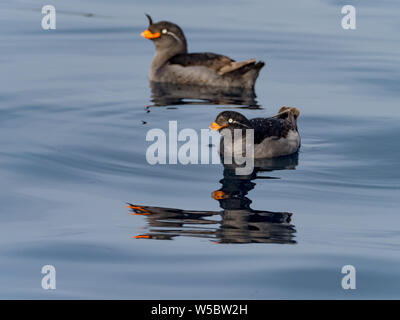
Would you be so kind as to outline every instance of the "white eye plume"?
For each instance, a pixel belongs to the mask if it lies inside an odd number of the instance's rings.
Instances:
[[[233,123],[233,119],[231,117],[228,121],[229,123]]]
[[[182,43],[181,39],[179,39],[179,37],[174,33],[170,31],[169,31],[165,28],[161,30],[162,35],[163,34],[167,34],[171,36],[177,40],[178,42]]]

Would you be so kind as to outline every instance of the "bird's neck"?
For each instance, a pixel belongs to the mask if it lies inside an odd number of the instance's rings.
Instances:
[[[152,61],[151,68],[151,76],[155,74],[161,68],[173,57],[178,54],[183,54],[187,53],[187,49],[186,46],[174,46],[176,47],[172,47],[160,49],[156,49],[155,55]]]

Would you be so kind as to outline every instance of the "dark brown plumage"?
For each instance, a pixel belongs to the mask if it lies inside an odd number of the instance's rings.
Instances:
[[[240,113],[233,111],[225,111],[220,113],[210,127],[211,129],[221,131],[222,137],[220,147],[220,153],[224,154],[226,147],[230,152],[237,153],[242,153],[246,142],[236,146],[232,140],[232,145],[225,146],[224,141],[224,129],[230,130],[230,137],[234,137],[234,130],[242,130],[242,139],[245,141],[247,130],[253,130],[254,140],[254,158],[269,158],[278,157],[291,154],[298,151],[300,144],[300,136],[297,127],[297,120],[300,113],[298,109],[294,108],[282,107],[277,115],[267,118],[260,118],[248,119]]]
[[[149,28],[143,32],[142,36],[153,41],[156,47],[156,53],[152,62],[150,73],[150,81],[181,84],[226,87],[254,88],[255,82],[258,76],[260,69],[264,66],[264,62],[257,62],[253,59],[239,62],[223,55],[208,52],[202,53],[188,53],[186,38],[181,28],[175,24],[167,21],[153,23],[151,17],[147,15],[149,22]]]
[[[263,141],[264,139],[269,137],[286,138],[291,130],[293,131],[297,131],[297,121],[298,113],[297,108],[294,118],[295,122],[290,120],[291,114],[284,111],[290,109],[284,106],[279,112],[277,116],[269,118],[255,118],[250,120],[251,125],[254,130],[254,142],[257,144]]]

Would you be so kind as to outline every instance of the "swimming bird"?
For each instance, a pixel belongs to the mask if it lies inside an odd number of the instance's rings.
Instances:
[[[229,88],[237,87],[253,89],[260,70],[264,65],[263,61],[258,62],[254,59],[238,62],[226,56],[209,52],[199,53],[188,53],[187,42],[186,38],[181,28],[177,25],[171,22],[165,21],[154,23],[151,17],[146,14],[149,21],[148,29],[140,34],[145,38],[154,41],[156,52],[151,64],[150,75],[150,80],[156,82],[206,86],[212,86]]]
[[[248,119],[240,113],[232,111],[225,111],[219,114],[216,119],[209,127],[214,130],[218,130],[222,136],[220,146],[220,154],[224,156],[224,153],[229,151],[232,155],[239,154],[243,154],[244,150],[246,135],[246,129],[254,130],[254,158],[270,158],[288,155],[297,152],[300,146],[301,141],[297,126],[297,120],[300,113],[298,109],[291,107],[282,107],[277,115],[267,118],[260,118]],[[234,129],[242,130],[242,138],[239,142],[234,140]],[[224,137],[228,134],[230,134],[232,141],[231,143],[224,145]],[[229,131],[223,130],[228,129]]]

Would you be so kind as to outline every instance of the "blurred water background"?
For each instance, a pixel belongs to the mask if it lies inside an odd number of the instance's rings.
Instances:
[[[400,25],[398,1],[352,1],[357,10],[357,30],[344,30],[341,26],[341,7],[348,2],[330,0],[280,1],[183,1],[75,0],[50,2],[3,0],[0,4],[0,178],[0,298],[60,299],[64,298],[175,299],[376,298],[399,298],[400,285],[399,152]],[[256,86],[258,108],[242,108],[238,110],[250,118],[272,115],[283,105],[298,107],[302,113],[299,120],[302,148],[297,158],[273,171],[261,172],[237,182],[222,165],[149,165],[146,161],[146,132],[153,128],[168,129],[168,120],[178,120],[178,128],[206,129],[219,112],[236,106],[195,103],[175,106],[155,106],[148,80],[148,72],[154,50],[152,43],[139,35],[148,26],[144,12],[150,13],[155,21],[170,20],[180,25],[186,34],[191,52],[211,51],[225,54],[237,60],[255,57],[266,62]],[[53,4],[57,11],[57,30],[41,30],[41,6]],[[54,265],[57,272],[57,290],[41,289],[41,267],[47,264]],[[355,265],[357,272],[357,290],[343,290],[341,268],[347,264]],[[235,201],[223,202],[214,191],[231,192]],[[139,208],[127,209],[127,202]]]

